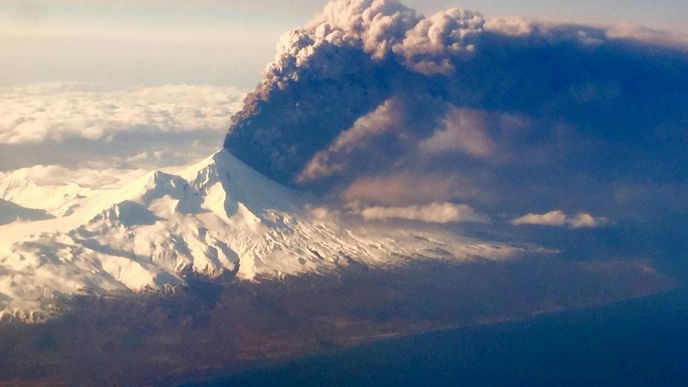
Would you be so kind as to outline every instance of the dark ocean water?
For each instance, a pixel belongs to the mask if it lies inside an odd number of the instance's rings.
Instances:
[[[668,293],[608,306],[539,317],[524,322],[432,333],[377,343],[326,355],[298,360],[230,375],[218,376],[186,385],[208,386],[491,386],[688,386],[688,290],[684,288]]]

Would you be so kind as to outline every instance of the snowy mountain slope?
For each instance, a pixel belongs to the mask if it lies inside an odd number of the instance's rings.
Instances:
[[[77,195],[71,210],[54,218],[30,223],[13,223],[0,227],[0,313],[28,319],[40,319],[52,310],[56,296],[83,293],[102,294],[156,289],[184,283],[186,275],[194,271],[210,278],[224,279],[255,280],[307,273],[330,273],[354,263],[381,266],[399,266],[415,259],[452,260],[468,260],[478,257],[489,259],[507,259],[524,252],[524,248],[479,241],[441,232],[423,232],[409,229],[345,228],[332,221],[311,216],[306,195],[291,190],[262,176],[226,151],[220,151],[207,159],[176,174],[157,171],[149,173],[120,188],[92,189],[85,195]]]

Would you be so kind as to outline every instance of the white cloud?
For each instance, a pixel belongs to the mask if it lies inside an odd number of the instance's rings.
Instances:
[[[464,204],[442,203],[434,203],[426,205],[419,205],[404,207],[372,207],[361,210],[360,215],[367,220],[381,220],[398,219],[419,221],[429,223],[441,223],[439,224],[470,222],[475,223],[484,223],[489,221],[489,218],[477,212],[469,206]]]
[[[572,217],[560,210],[556,210],[543,214],[528,214],[510,221],[512,224],[517,226],[524,225],[559,226],[558,227],[566,226],[577,229],[580,228],[592,228],[599,227],[607,223],[607,218],[595,217],[588,213],[581,212]]]
[[[511,223],[515,225],[535,225],[558,226],[562,226],[566,224],[567,216],[563,211],[552,211],[545,214],[528,214],[518,218],[514,219]]]
[[[571,227],[576,228],[591,228],[598,227],[606,223],[606,218],[596,218],[591,215],[587,213],[579,213],[573,218],[568,219],[568,223]]]
[[[56,84],[39,84],[22,87],[12,87],[0,88],[0,144],[16,144],[39,143],[52,140],[59,142],[69,138],[106,141],[118,134],[146,132],[151,133],[178,133],[205,130],[225,131],[232,114],[241,108],[244,92],[234,87],[187,85],[172,85],[121,90],[104,90],[87,85],[54,83]]]

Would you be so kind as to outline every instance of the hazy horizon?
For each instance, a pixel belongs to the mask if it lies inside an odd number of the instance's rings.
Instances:
[[[325,1],[297,1],[286,3],[273,0],[264,0],[247,3],[230,1],[170,2],[121,0],[116,2],[67,0],[57,1],[34,0],[30,1],[5,1],[0,3],[0,65],[4,70],[0,77],[0,86],[12,86],[40,82],[64,82],[93,83],[116,88],[170,84],[200,84],[223,85],[251,88],[260,80],[266,65],[273,59],[275,46],[280,35],[309,21],[324,5]],[[404,3],[425,15],[451,7],[460,7],[480,12],[487,17],[522,16],[538,20],[565,23],[569,22],[598,25],[630,25],[668,31],[683,35],[688,33],[684,22],[688,15],[688,3],[676,0],[663,0],[650,3],[638,0],[628,1],[584,1],[560,0],[544,3],[532,0],[502,1],[411,0]]]

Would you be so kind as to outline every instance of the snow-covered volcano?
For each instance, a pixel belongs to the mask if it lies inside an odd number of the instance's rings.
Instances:
[[[223,150],[195,165],[169,173],[158,171],[147,173],[127,184],[107,185],[97,189],[68,184],[61,186],[41,186],[28,181],[18,185],[16,176],[6,176],[0,184],[3,197],[17,200],[23,197],[31,197],[33,216],[17,216],[19,220],[0,226],[0,314],[31,320],[49,315],[58,297],[82,293],[107,294],[156,289],[183,284],[190,274],[196,273],[212,279],[249,281],[308,273],[328,274],[353,264],[384,267],[404,265],[415,260],[436,260],[507,259],[524,252],[524,248],[466,238],[450,233],[386,227],[348,226],[334,221],[322,207],[315,208],[308,195],[285,187],[266,178]],[[7,204],[14,209],[23,209],[18,205]]]

